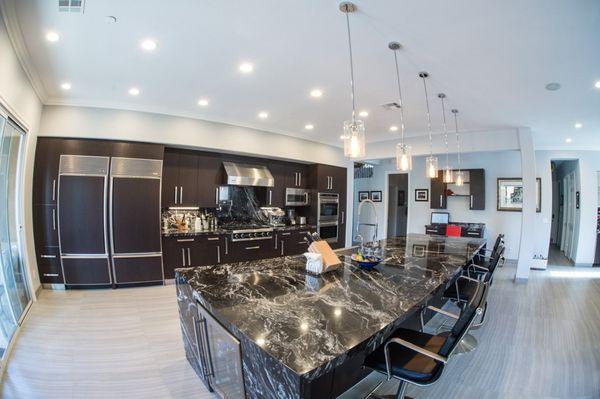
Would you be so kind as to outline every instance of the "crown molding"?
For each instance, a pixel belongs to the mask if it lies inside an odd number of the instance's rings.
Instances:
[[[48,97],[47,92],[38,72],[34,67],[31,58],[30,53],[24,41],[21,27],[18,20],[15,3],[15,0],[2,0],[0,3],[0,10],[8,35],[10,41],[17,57],[34,90],[43,105]]]

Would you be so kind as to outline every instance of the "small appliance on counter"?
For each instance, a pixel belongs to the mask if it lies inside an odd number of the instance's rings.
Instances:
[[[299,216],[298,219],[298,224],[301,225],[305,225],[307,224],[307,220],[305,216]]]
[[[285,226],[284,217],[285,219],[285,212],[281,208],[277,207],[262,207],[260,208],[264,215],[268,220],[268,225],[275,227],[280,227]]]
[[[287,211],[287,217],[291,226],[296,224],[296,213],[295,209],[291,208],[288,208]]]

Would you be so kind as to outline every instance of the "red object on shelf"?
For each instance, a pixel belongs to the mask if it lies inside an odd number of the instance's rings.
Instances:
[[[453,237],[461,237],[461,227],[456,225],[447,225],[446,230],[446,236]]]

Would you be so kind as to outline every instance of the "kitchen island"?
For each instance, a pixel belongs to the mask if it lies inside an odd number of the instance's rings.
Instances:
[[[334,398],[354,383],[347,376],[358,376],[364,357],[383,344],[393,331],[416,312],[441,289],[445,289],[460,272],[462,266],[485,245],[483,239],[453,238],[411,234],[406,237],[399,237],[380,241],[385,250],[385,260],[372,271],[362,270],[350,260],[351,249],[337,252],[344,263],[343,268],[318,277],[306,273],[303,256],[277,258],[176,270],[177,291],[184,344],[188,360],[207,386],[227,398]]]

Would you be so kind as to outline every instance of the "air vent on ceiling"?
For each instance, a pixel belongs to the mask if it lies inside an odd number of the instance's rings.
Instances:
[[[84,11],[85,4],[85,0],[60,0],[58,1],[59,5],[59,12],[78,13],[83,13]]]
[[[386,110],[391,110],[400,109],[401,107],[401,105],[397,102],[392,102],[388,103],[382,104],[382,107]]]

